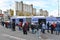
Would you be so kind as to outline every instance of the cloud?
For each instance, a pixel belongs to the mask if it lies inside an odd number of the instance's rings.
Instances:
[[[25,1],[24,3],[28,4],[30,4],[28,5],[33,4],[33,6],[45,7],[46,7],[48,6],[44,6],[48,3],[41,1],[31,1],[33,2],[29,1]],[[29,3],[29,2],[30,2],[31,3]]]
[[[42,0],[35,0],[31,1],[27,0],[29,1],[22,1],[25,3],[31,5],[29,4],[33,4],[34,8],[41,9],[49,10],[49,11],[57,9],[58,6],[57,3],[58,5],[57,0],[44,0],[46,1]]]
[[[41,8],[45,10],[48,10],[50,15],[52,15],[53,12],[53,16],[55,12],[56,14],[57,10],[55,10],[59,7],[57,7],[58,5],[56,4],[58,4],[57,0],[3,0],[1,1],[0,2],[0,9],[4,10],[8,9],[12,8],[10,9],[15,9],[15,1],[20,1],[18,2],[23,1],[23,3],[30,5],[33,4],[33,7],[37,9],[41,9]]]
[[[30,5],[31,4],[33,4],[35,8],[41,9],[41,8],[45,10],[48,10],[49,14],[50,17],[50,15],[57,16],[58,16],[58,9],[57,11],[58,7],[58,1],[56,0],[49,0],[45,1],[47,0],[43,1],[39,0],[41,1],[31,1],[33,2],[29,1],[25,1],[25,3]],[[30,2],[31,3],[29,3],[29,2]]]
[[[22,0],[25,3],[30,5],[30,4],[33,4],[34,7],[38,7],[44,9],[44,8],[47,8],[52,5],[53,6],[55,4],[56,0],[47,0],[47,1],[44,1],[44,0]],[[1,6],[2,7],[3,5],[10,6],[10,1],[12,6],[15,1],[21,1],[21,0],[2,0],[2,3],[0,2],[0,4],[4,4]],[[14,2],[13,1],[14,1]],[[9,5],[8,5],[9,4]]]
[[[6,9],[10,9],[10,8],[14,9],[15,3],[15,1],[22,1],[20,0],[3,0],[1,1],[0,2],[0,10],[1,8],[4,12]]]
[[[58,16],[58,10],[54,10],[50,12],[49,11],[49,16],[53,15],[54,16]],[[60,10],[59,12],[59,17],[60,15]]]
[[[3,9],[4,10],[8,8],[8,4],[4,3],[9,0],[3,0],[1,1],[0,2],[0,9]]]

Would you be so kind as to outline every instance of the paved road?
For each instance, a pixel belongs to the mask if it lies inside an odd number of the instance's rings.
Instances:
[[[60,35],[56,35],[54,34],[56,33],[52,34],[46,32],[46,34],[42,34],[41,32],[41,38],[38,38],[37,34],[31,34],[29,31],[27,35],[24,35],[23,32],[18,30],[18,28],[16,28],[16,31],[12,31],[11,29],[6,29],[8,28],[2,27],[0,24],[0,40],[60,40]]]

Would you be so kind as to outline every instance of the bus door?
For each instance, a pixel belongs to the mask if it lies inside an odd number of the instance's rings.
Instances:
[[[23,22],[23,19],[19,19],[19,22]]]
[[[39,24],[43,22],[46,24],[46,19],[38,19],[38,22]]]

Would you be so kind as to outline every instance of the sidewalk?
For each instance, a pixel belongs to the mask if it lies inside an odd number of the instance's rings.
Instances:
[[[28,40],[60,40],[60,35],[57,35],[54,33],[55,34],[47,33],[47,30],[45,34],[41,33],[41,37],[40,35],[41,38],[37,37],[37,35],[35,34],[31,34],[29,31],[27,35],[24,35],[23,32],[18,30],[18,27],[16,27],[16,31],[12,31],[11,29],[6,29],[8,28],[2,27],[0,24],[0,33],[5,34],[7,34],[14,37],[15,38],[16,37]],[[7,36],[7,38],[8,38],[8,37]]]

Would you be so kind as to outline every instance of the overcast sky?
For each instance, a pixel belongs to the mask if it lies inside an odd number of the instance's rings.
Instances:
[[[39,9],[47,10],[49,12],[49,15],[54,15],[54,16],[58,16],[58,0],[0,0],[0,9],[2,9],[2,10],[10,9],[11,8],[11,9],[14,9],[15,8],[15,1],[18,1],[18,2],[23,1],[23,3],[31,5],[30,4],[33,4],[33,7],[37,9],[37,12]],[[59,7],[60,7],[60,0],[59,0]],[[59,9],[60,9],[60,8]]]

